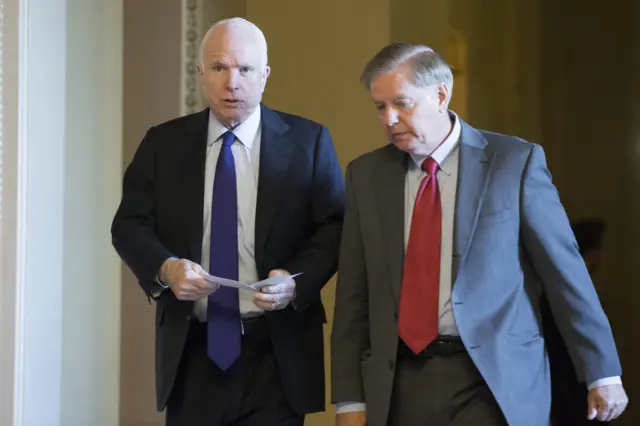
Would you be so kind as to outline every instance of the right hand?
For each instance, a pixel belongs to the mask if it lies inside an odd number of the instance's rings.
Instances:
[[[336,415],[336,426],[366,426],[367,423],[366,418],[366,411],[354,411],[356,412],[351,412],[339,414]]]
[[[187,301],[194,301],[207,296],[217,290],[219,286],[204,279],[203,275],[207,272],[198,264],[186,259],[167,259],[161,267],[161,271],[165,271],[162,277],[164,284],[170,287],[177,299]]]

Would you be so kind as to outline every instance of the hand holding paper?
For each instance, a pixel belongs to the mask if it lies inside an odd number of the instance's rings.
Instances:
[[[293,278],[300,274],[292,275],[286,271],[278,269],[269,272],[269,278],[255,284],[260,284],[260,291],[255,294],[254,303],[261,309],[269,311],[285,309],[295,297],[295,290],[296,284]]]
[[[181,259],[171,258],[166,260],[161,269],[158,276],[164,282],[166,286],[170,287],[177,299],[192,301],[205,297],[214,292],[219,288],[219,284],[209,281],[205,277],[207,274],[200,265],[187,259]]]

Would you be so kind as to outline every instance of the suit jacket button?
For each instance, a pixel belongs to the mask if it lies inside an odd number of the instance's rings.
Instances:
[[[399,318],[399,314],[396,310],[396,312],[394,312],[394,318],[397,320]]]
[[[394,368],[394,362],[391,360],[389,360],[389,366],[390,370],[393,370]]]
[[[192,314],[188,314],[186,317],[186,321],[190,321],[192,318]]]

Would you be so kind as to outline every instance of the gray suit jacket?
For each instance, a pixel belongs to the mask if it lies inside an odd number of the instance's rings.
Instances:
[[[477,130],[462,122],[454,238],[452,306],[461,337],[472,359],[493,393],[509,424],[520,426],[541,426],[549,424],[550,398],[549,365],[540,323],[540,291],[545,292],[580,378],[588,382],[622,373],[609,323],[600,304],[546,165],[543,148],[513,137]],[[369,426],[385,426],[390,404],[398,343],[397,323],[403,267],[404,186],[408,155],[389,145],[354,160],[346,171],[347,201],[341,248],[332,341],[332,402],[366,401]]]

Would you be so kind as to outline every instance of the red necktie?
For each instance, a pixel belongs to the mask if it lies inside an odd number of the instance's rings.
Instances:
[[[441,247],[441,217],[442,213],[440,195],[437,179],[438,163],[431,158],[427,158],[422,164],[422,169],[428,174],[423,179],[417,194],[413,211],[409,239],[406,251],[403,275],[398,326],[400,336],[410,349],[417,353],[425,349],[436,337],[438,333],[440,269]]]

